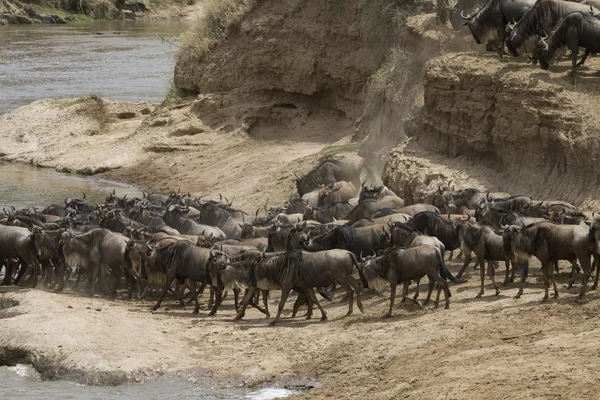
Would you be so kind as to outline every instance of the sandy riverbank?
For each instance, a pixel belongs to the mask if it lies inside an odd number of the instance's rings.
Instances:
[[[452,287],[452,302],[449,310],[398,304],[391,319],[382,319],[389,298],[373,298],[366,301],[366,313],[345,317],[346,303],[340,300],[344,293],[337,292],[335,302],[326,306],[330,320],[326,322],[283,319],[281,326],[269,327],[258,311],[250,310],[245,321],[233,323],[232,298],[216,318],[207,317],[205,311],[193,316],[191,306],[180,310],[171,299],[156,313],[150,313],[151,302],[114,301],[68,293],[58,294],[37,290],[24,290],[0,295],[20,300],[20,305],[1,313],[12,312],[19,315],[1,320],[4,344],[32,349],[41,354],[61,355],[63,364],[86,371],[122,371],[130,377],[155,376],[166,372],[199,367],[208,369],[221,377],[240,377],[249,385],[255,385],[287,373],[317,379],[324,387],[301,394],[307,398],[446,398],[457,399],[480,398],[496,399],[545,398],[567,394],[575,399],[594,396],[600,385],[593,372],[598,368],[597,344],[600,303],[595,292],[590,292],[588,304],[579,305],[574,302],[575,296],[565,290],[566,275],[560,277],[561,297],[546,304],[539,303],[543,293],[536,279],[538,272],[535,267],[524,295],[519,301],[512,298],[518,289],[512,284],[497,298],[487,284],[484,299],[474,299],[478,289],[478,272],[472,272],[469,283]],[[278,293],[274,293],[270,304],[275,310]],[[459,264],[449,263],[456,274]],[[291,303],[285,308],[288,317]]]

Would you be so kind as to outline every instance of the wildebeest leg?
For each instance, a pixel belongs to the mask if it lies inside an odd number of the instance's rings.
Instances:
[[[599,260],[597,255],[595,254],[593,254],[593,265],[594,265],[596,270],[596,274],[595,278],[594,283],[591,289],[593,290],[597,289],[598,285],[598,281],[600,272],[600,270],[598,262]]]
[[[482,257],[478,256],[478,258],[480,266],[480,276],[481,284],[480,291],[477,295],[476,298],[481,298],[484,293],[484,289],[485,271],[485,261]]]
[[[58,268],[57,275],[58,285],[56,289],[58,292],[62,292],[64,288],[65,274],[65,266],[63,262],[58,262]]]
[[[591,275],[590,254],[578,254],[577,257],[580,263],[581,267],[583,271],[582,283],[582,287],[579,296],[580,298],[584,297],[587,287],[588,280]]]
[[[215,301],[213,305],[212,309],[208,315],[213,317],[216,313],[218,308],[221,304],[222,300],[222,295],[223,289],[218,287],[214,289],[215,295]]]
[[[305,304],[307,301],[305,300],[307,300],[303,293],[298,293],[298,295],[294,304],[291,318],[295,318],[297,313],[301,306]]]
[[[507,286],[507,285],[509,281],[509,276],[510,262],[509,260],[505,260],[505,266],[506,270],[505,274],[505,278],[503,286]]]
[[[429,280],[429,285],[428,294],[424,304],[427,305],[429,304],[431,296],[435,283],[430,277]]]
[[[349,276],[348,281],[349,279],[349,283],[353,288],[356,294],[357,304],[358,307],[362,314],[363,312],[364,314],[364,310],[361,299],[361,286],[359,282],[355,280],[352,276]]]
[[[579,45],[574,45],[574,46],[570,46],[572,53],[571,57],[572,59],[572,84],[574,85],[576,84],[577,64],[577,58]]]
[[[270,314],[268,308],[268,300],[269,292],[266,290],[262,290],[263,303],[265,311],[266,317],[268,319],[270,318]]]
[[[192,281],[190,287],[191,294],[195,304],[195,307],[193,311],[193,314],[198,314],[199,312],[199,308],[198,297],[196,294],[196,282],[194,281]]]
[[[590,54],[590,51],[586,49],[585,53],[582,58],[582,59],[577,65],[578,67],[583,66],[585,62]]]
[[[239,320],[243,318],[244,317],[246,308],[248,304],[251,300],[254,293],[256,289],[252,287],[250,287],[247,292],[240,306],[240,308],[234,320]]]
[[[391,294],[390,299],[390,304],[388,312],[384,317],[384,318],[388,318],[392,316],[392,310],[395,298],[396,292],[397,283],[394,281],[390,281]]]
[[[277,314],[275,318],[270,324],[272,326],[276,325],[279,322],[281,314],[285,305],[286,300],[289,295],[291,288],[286,287],[282,287],[281,290],[281,295],[280,302],[278,306],[278,310]]]
[[[91,277],[91,285],[89,285],[89,289],[88,296],[93,296],[95,292],[96,286],[96,282],[101,274],[100,271],[101,266],[99,265],[94,265],[92,268],[91,274],[89,274]],[[88,276],[88,282],[90,282],[90,278]]]
[[[496,292],[496,296],[500,295],[500,291],[495,281],[495,273],[493,264],[491,260],[488,260],[488,275],[489,275]]]
[[[504,50],[505,34],[506,26],[503,24],[498,30],[498,39],[500,47],[499,52],[500,57],[502,58],[504,54]],[[484,268],[484,264],[481,264],[481,268]]]
[[[166,281],[162,291],[158,300],[156,304],[153,308],[153,310],[157,310],[160,306],[166,294],[170,288],[174,279],[175,279],[175,271],[171,272],[172,271],[168,271]]]
[[[519,264],[521,265],[521,282],[519,290],[515,298],[520,298],[523,293],[524,287],[525,282],[528,275],[528,260],[519,260]]]
[[[542,301],[543,302],[547,301],[549,297],[549,284],[550,276],[552,273],[552,261],[550,260],[545,260],[542,264],[542,271],[543,281],[544,291],[545,293],[543,298]]]
[[[233,289],[234,295],[234,306],[236,311],[239,305],[239,297],[240,289],[236,288]]]
[[[416,286],[415,295],[414,293],[413,300],[417,301],[416,300],[418,299],[419,295],[420,283],[420,279],[416,279],[418,280],[415,280]],[[405,299],[404,296],[402,300],[404,303]],[[410,281],[409,284],[410,286]]]
[[[559,272],[558,260],[555,260],[554,263],[554,270],[556,273],[560,273]]]
[[[320,311],[322,316],[321,317],[321,321],[323,321],[327,320],[327,314],[319,302],[312,288],[305,288],[305,293],[307,297],[307,299],[316,304]]]
[[[457,276],[456,275],[457,279],[460,279],[466,270],[472,259],[471,253],[470,249],[467,251],[465,251],[464,262],[462,267]]]
[[[339,282],[343,289],[346,290],[348,299],[348,310],[346,314],[347,317],[353,313],[354,293],[353,287],[347,282],[341,281]]]
[[[455,251],[451,250],[453,251],[449,251],[449,254],[448,261],[451,261],[453,258],[453,252]]]
[[[554,298],[558,298],[559,296],[557,285],[555,280],[554,275],[552,271],[552,269],[550,269],[550,278],[553,285],[554,293]]]
[[[408,290],[411,282],[409,281],[404,281],[403,284],[402,297],[402,301],[403,303],[406,299],[408,294]],[[408,299],[412,302],[418,306],[421,307],[421,305],[417,300],[413,299]]]

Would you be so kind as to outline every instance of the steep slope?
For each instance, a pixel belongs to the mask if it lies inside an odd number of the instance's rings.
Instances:
[[[417,199],[425,197],[440,184],[446,188],[450,179],[457,186],[481,186],[488,189],[530,194],[542,198],[559,198],[592,207],[598,194],[597,186],[600,170],[597,164],[597,155],[600,144],[600,131],[598,123],[598,91],[600,83],[594,75],[598,63],[591,64],[582,71],[580,84],[575,88],[569,83],[564,62],[554,65],[549,73],[517,60],[501,60],[493,56],[460,53],[442,56],[428,63],[424,80],[424,104],[417,137],[412,142],[397,148],[389,162],[385,175],[386,182],[402,192],[410,192]],[[408,183],[406,176],[411,175],[413,156],[432,163],[424,168],[439,172],[417,179],[420,183]],[[460,179],[464,175],[476,178],[480,185]]]

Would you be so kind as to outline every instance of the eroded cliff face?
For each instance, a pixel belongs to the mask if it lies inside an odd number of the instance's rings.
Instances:
[[[264,104],[283,102],[289,110],[298,107],[327,108],[338,111],[342,117],[357,117],[362,111],[362,89],[369,76],[380,65],[382,58],[378,43],[371,42],[362,34],[357,19],[357,0],[339,1],[309,1],[303,0],[281,1],[268,0],[259,3],[228,36],[225,40],[199,58],[192,52],[181,54],[176,64],[174,81],[177,88],[204,94],[220,94],[239,103],[253,101]]]
[[[582,75],[580,86],[573,88],[562,64],[554,65],[548,73],[518,60],[500,60],[494,56],[457,53],[438,57],[427,64],[424,80],[424,103],[417,136],[409,143],[399,147],[393,152],[386,169],[384,180],[394,189],[418,200],[425,198],[439,186],[478,187],[490,190],[501,190],[516,194],[527,194],[541,198],[558,198],[589,206],[595,205],[600,169],[596,160],[600,143],[600,130],[598,123],[598,84],[592,75],[596,65]],[[414,172],[415,160],[421,160],[422,165],[418,168],[431,171],[425,174]]]

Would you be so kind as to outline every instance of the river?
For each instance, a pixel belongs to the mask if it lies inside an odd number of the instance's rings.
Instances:
[[[0,26],[0,115],[40,98],[59,98],[85,96],[93,94],[112,99],[118,99],[159,102],[163,99],[173,76],[175,46],[161,40],[158,35],[167,38],[177,37],[187,26],[180,21],[96,21],[91,23],[59,25],[44,24]]]
[[[196,374],[188,372],[177,373],[161,379],[140,384],[134,383],[117,386],[104,387],[98,386],[84,386],[76,383],[64,381],[53,381],[45,382],[40,379],[39,375],[31,366],[19,364],[13,367],[0,367],[0,396],[3,400],[36,399],[44,400],[49,399],[106,400],[178,400],[199,399],[206,400],[229,399],[244,399],[265,400],[285,397],[297,392],[279,388],[269,388],[253,390],[240,387],[227,388],[221,387],[211,387],[210,379],[200,377]]]
[[[82,197],[84,192],[92,206],[97,199],[99,204],[104,203],[106,195],[114,189],[118,197],[126,194],[130,197],[135,196],[142,197],[140,190],[132,186],[117,182],[69,174],[60,173],[48,168],[40,168],[27,164],[0,162],[0,208],[13,206],[18,209],[36,207],[41,209],[52,204],[64,205],[64,200],[68,197]]]

